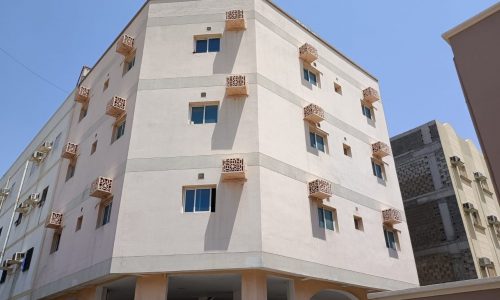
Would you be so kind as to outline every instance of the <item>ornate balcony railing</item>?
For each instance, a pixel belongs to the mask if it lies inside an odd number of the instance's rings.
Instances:
[[[246,179],[246,167],[243,158],[229,158],[223,160],[222,168],[222,172],[221,176],[223,181],[232,180],[242,180]]]
[[[135,49],[134,50],[135,43],[135,39],[129,35],[123,34],[118,41],[117,45],[116,52],[126,57],[127,56],[131,54]]]
[[[325,114],[323,109],[317,105],[313,104],[310,104],[304,108],[304,119],[315,123],[319,123],[325,119]]]
[[[246,28],[246,21],[244,17],[244,11],[242,10],[232,10],[227,12],[226,13],[226,30],[231,31],[238,31],[245,30]]]
[[[126,113],[126,106],[127,100],[123,98],[116,96],[115,96],[108,102],[106,110],[106,114],[112,116],[116,118],[118,118],[122,116]]]
[[[242,75],[232,75],[227,77],[226,82],[226,92],[228,96],[247,96],[249,93],[248,88],[248,84],[246,78],[246,76]]]
[[[98,177],[92,184],[90,190],[90,196],[102,199],[106,199],[112,195],[112,186],[113,180],[110,178],[102,177]]]
[[[378,91],[370,87],[364,90],[363,91],[363,100],[368,103],[373,103],[381,99],[380,98]]]
[[[309,196],[313,198],[320,199],[320,200],[328,198],[332,196],[332,184],[329,182],[325,180],[321,179],[316,179],[316,180],[309,182],[308,186],[309,188]]]
[[[391,151],[390,147],[386,144],[382,142],[379,142],[372,144],[373,157],[374,156],[378,158],[383,158],[383,157],[391,155]]]
[[[56,212],[52,211],[54,212],[51,212],[47,219],[46,226],[48,228],[55,229],[59,229],[62,227],[63,213]]]
[[[305,61],[309,63],[311,63],[317,60],[319,56],[318,57],[318,52],[316,48],[311,45],[307,43],[302,46],[299,49],[300,58]]]
[[[90,88],[83,86],[79,86],[76,93],[75,97],[75,101],[83,104],[88,102],[88,101],[90,97]]]
[[[401,223],[403,221],[402,218],[402,212],[396,209],[388,209],[383,211],[382,210],[383,218],[383,222],[386,224],[392,225]]]

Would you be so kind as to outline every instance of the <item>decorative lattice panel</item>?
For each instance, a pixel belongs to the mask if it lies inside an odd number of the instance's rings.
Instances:
[[[373,88],[370,87],[364,90],[363,91],[363,100],[369,103],[372,103],[377,101],[381,99],[380,98],[378,91]]]
[[[99,177],[92,183],[90,191],[90,196],[100,198],[105,198],[110,196],[111,195],[113,179],[103,177]]]
[[[116,96],[110,100],[110,101],[107,106],[106,110],[106,114],[117,118],[121,116],[126,112],[126,108],[127,100],[123,98]]]
[[[317,105],[313,104],[310,104],[304,108],[304,118],[311,121],[318,123],[324,120],[325,116],[325,113],[323,109]]]
[[[68,159],[73,159],[77,156],[78,150],[78,145],[73,143],[67,143],[64,148],[63,150],[62,157]]]
[[[134,49],[134,47],[135,39],[132,37],[128,35],[124,34],[119,40],[117,44],[116,52],[125,56],[129,55]]]
[[[397,224],[402,222],[402,212],[396,209],[388,209],[383,211],[382,210],[383,219],[384,223],[389,224]]]
[[[329,182],[325,180],[321,179],[319,179],[309,182],[308,188],[310,197],[312,197],[320,199],[324,199],[332,196],[332,184]]]
[[[390,147],[386,144],[382,142],[379,142],[372,144],[372,147],[373,155],[377,157],[384,157],[390,155],[391,155],[391,151]]]
[[[318,52],[316,48],[311,45],[307,43],[304,44],[304,45],[299,48],[299,50],[300,58],[307,62],[311,63],[318,59]]]
[[[237,96],[248,95],[248,87],[246,79],[246,76],[242,75],[232,75],[227,77],[226,82],[226,91],[228,95],[233,96]]]
[[[230,159],[225,159],[223,160],[222,169],[222,174],[223,180],[238,179],[245,179],[246,168],[245,163],[243,158],[228,158]]]
[[[58,229],[62,226],[63,214],[58,212],[51,212],[49,216],[48,217],[46,225],[47,228]]]
[[[433,181],[428,159],[427,157],[422,157],[420,158],[413,159],[403,163],[397,163],[397,173],[400,185],[401,192],[404,200],[413,198],[425,194],[435,191],[435,187]]]
[[[77,90],[75,98],[76,103],[77,102],[83,103],[87,102],[90,96],[90,88],[84,86],[80,86]]]

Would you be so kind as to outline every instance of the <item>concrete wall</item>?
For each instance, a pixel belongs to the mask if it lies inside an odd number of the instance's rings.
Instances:
[[[453,49],[455,63],[466,100],[483,150],[488,163],[492,178],[496,185],[497,197],[500,190],[500,141],[497,130],[499,123],[497,116],[500,106],[500,102],[491,100],[498,98],[497,85],[497,79],[500,75],[500,59],[498,54],[500,50],[500,43],[497,38],[500,26],[500,8],[498,4],[491,9],[495,12],[483,19],[469,26],[447,39]]]

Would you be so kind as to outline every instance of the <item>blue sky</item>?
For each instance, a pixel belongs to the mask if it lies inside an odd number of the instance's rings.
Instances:
[[[496,0],[407,0],[403,1],[387,0],[275,0],[277,4],[377,77],[380,81],[381,90],[391,135],[397,134],[434,119],[451,123],[462,137],[477,140],[453,64],[451,48],[440,38],[442,33],[497,2]],[[0,83],[1,97],[0,124],[3,140],[7,142],[0,147],[0,174],[4,173],[74,87],[82,65],[93,65],[144,2],[144,0],[87,0],[71,1],[49,0],[39,1],[18,0],[0,2],[0,24],[1,32],[0,47],[35,72],[50,80],[50,84],[31,73],[0,51]]]

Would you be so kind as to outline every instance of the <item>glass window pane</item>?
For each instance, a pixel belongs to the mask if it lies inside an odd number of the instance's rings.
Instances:
[[[331,211],[325,210],[325,214],[326,228],[330,230],[334,230],[333,217],[333,212]]]
[[[388,238],[389,244],[391,249],[396,249],[396,247],[395,236],[393,232],[389,231],[388,232]]]
[[[191,118],[192,125],[193,124],[203,124],[204,114],[204,107],[192,107]]]
[[[194,212],[194,208],[195,192],[194,190],[186,190],[185,200],[185,204],[184,211],[187,212]]]
[[[219,52],[220,50],[220,38],[212,38],[214,39],[210,39],[209,42],[208,51],[211,52]]]
[[[205,109],[205,123],[217,123],[218,119],[218,105],[212,105],[210,106],[206,106]]]
[[[324,211],[322,208],[318,208],[318,214],[319,224],[320,228],[325,228]]]
[[[208,46],[208,41],[206,40],[197,40],[196,43],[196,53],[203,53],[207,52]]]
[[[315,74],[311,72],[309,72],[309,74],[310,80],[309,80],[311,84],[316,85],[317,85],[317,79],[316,74]]]
[[[309,71],[306,69],[304,69],[304,79],[309,82]]]
[[[316,137],[317,149],[320,151],[325,152],[324,140],[322,136],[317,135]]]
[[[199,189],[197,190],[196,191],[196,207],[195,209],[197,212],[202,211],[209,211],[210,205],[210,198],[211,190],[209,189]]]
[[[316,148],[316,135],[314,133],[310,132],[310,143],[311,147]]]

